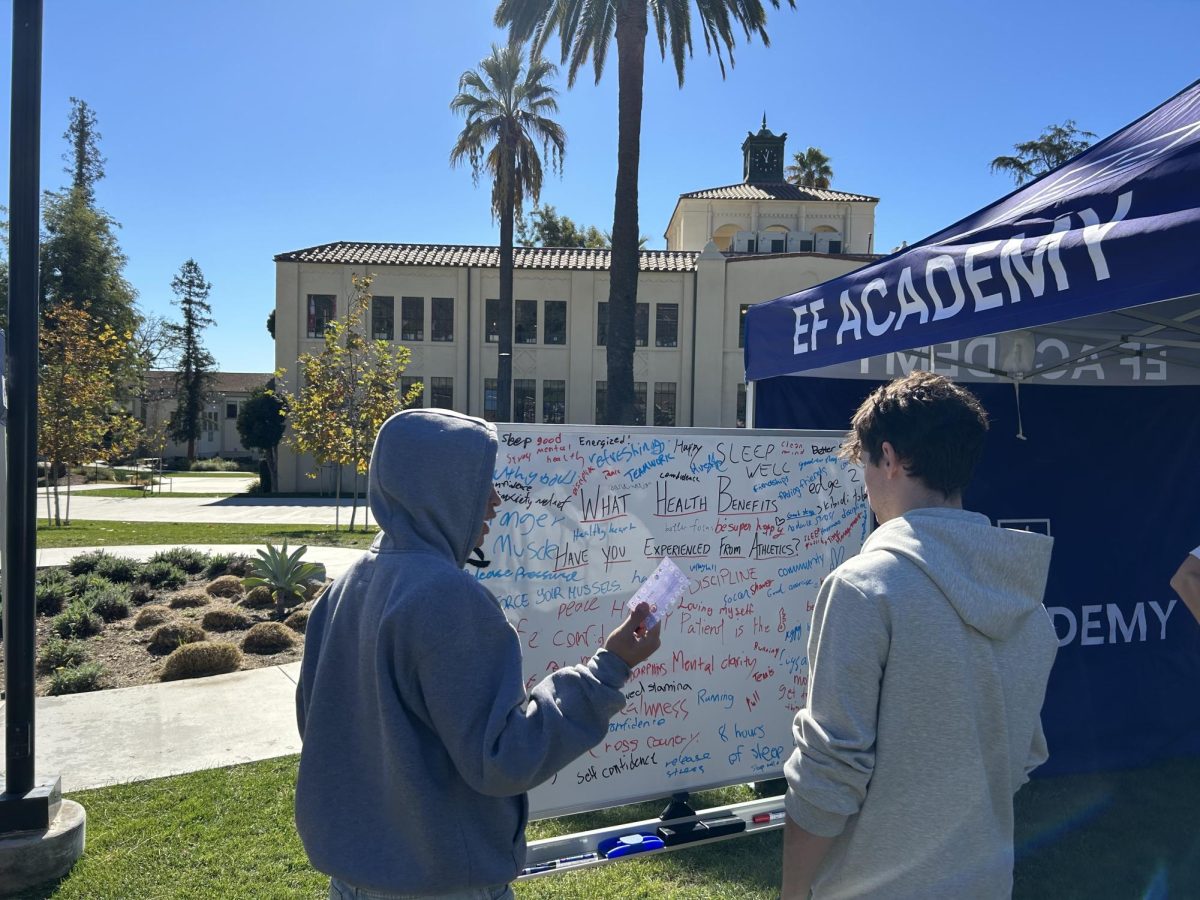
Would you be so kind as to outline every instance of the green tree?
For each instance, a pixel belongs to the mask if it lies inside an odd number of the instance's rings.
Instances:
[[[558,214],[553,205],[534,205],[528,219],[518,213],[516,221],[518,243],[525,247],[555,247],[607,249],[610,245],[607,235],[595,226],[580,227],[568,216]]]
[[[493,45],[491,54],[459,78],[458,93],[449,104],[452,111],[465,117],[465,123],[450,154],[451,165],[469,163],[476,183],[485,170],[492,181],[491,210],[500,223],[499,334],[497,382],[498,390],[497,417],[500,421],[511,421],[514,217],[527,196],[536,204],[543,183],[543,164],[536,145],[540,142],[554,169],[560,172],[566,141],[564,130],[548,116],[557,112],[556,90],[547,83],[558,70],[536,53],[531,53],[527,65],[521,45],[512,41],[504,47]]]
[[[200,435],[204,409],[209,399],[214,376],[215,360],[203,344],[202,331],[214,323],[207,300],[211,287],[195,260],[188,258],[171,282],[171,288],[177,298],[171,302],[181,308],[182,322],[169,324],[168,329],[178,350],[176,369],[177,406],[172,415],[169,430],[173,440],[187,443],[187,457],[190,462],[196,458],[195,442]]]
[[[828,189],[834,174],[830,164],[830,159],[820,149],[809,146],[806,151],[794,153],[793,163],[786,168],[786,178],[794,185],[805,188]]]
[[[38,398],[38,450],[47,462],[47,486],[54,489],[47,493],[47,516],[57,526],[70,522],[69,483],[65,510],[61,508],[58,474],[84,462],[87,456],[99,454],[105,445],[118,451],[132,439],[135,421],[116,407],[116,383],[113,371],[115,363],[125,351],[126,342],[107,325],[97,326],[85,308],[64,306],[47,312],[39,337],[40,363]],[[53,515],[50,510],[51,492],[53,496]]]
[[[266,319],[266,327],[273,340],[275,339],[275,332],[276,312],[273,308]]]
[[[372,275],[355,276],[346,318],[333,320],[325,329],[323,350],[315,354],[301,354],[298,359],[301,387],[298,394],[287,399],[290,434],[285,440],[299,453],[309,453],[318,465],[331,464],[337,465],[337,503],[340,510],[342,466],[354,467],[355,487],[350,529],[354,529],[358,503],[357,478],[367,473],[370,454],[379,428],[388,417],[412,403],[420,394],[420,386],[415,386],[402,396],[399,392],[400,377],[411,359],[410,349],[381,340],[368,340],[365,334],[367,314],[370,308]]]
[[[1074,119],[1067,119],[1062,125],[1049,125],[1038,138],[1013,145],[1017,155],[999,156],[993,159],[989,166],[991,172],[1003,172],[1011,175],[1018,186],[1060,166],[1087,148],[1097,134],[1077,129]]]
[[[140,319],[135,305],[136,293],[123,274],[127,260],[115,237],[116,221],[95,204],[95,185],[104,175],[104,160],[99,153],[96,116],[86,102],[74,98],[65,137],[69,146],[64,156],[66,173],[71,176],[71,185],[59,192],[47,192],[43,199],[43,234],[41,247],[40,280],[43,310],[64,304],[87,308],[92,322],[98,327],[107,325],[118,335],[132,334]],[[114,365],[120,366],[124,360],[123,356]]]
[[[579,70],[591,56],[596,82],[601,78],[612,38],[616,37],[618,76],[618,153],[611,252],[607,352],[607,409],[604,420],[611,424],[632,424],[635,417],[633,371],[636,306],[639,264],[638,181],[646,36],[652,18],[661,56],[665,60],[669,49],[680,87],[684,83],[685,63],[692,54],[692,11],[697,12],[706,50],[715,52],[723,76],[726,51],[732,67],[737,28],[750,40],[757,34],[765,45],[769,44],[763,0],[499,0],[495,15],[496,25],[509,27],[510,38],[519,41],[533,40],[533,52],[540,52],[555,31],[560,35],[562,63],[569,63],[568,82],[573,85]],[[765,0],[777,10],[785,0]],[[786,0],[788,7],[795,8],[795,0]]]
[[[262,451],[267,467],[269,485],[262,486],[267,493],[273,491],[278,483],[277,449],[285,431],[287,410],[286,402],[275,390],[275,382],[273,378],[269,383],[254,390],[241,408],[235,423],[243,446],[249,449],[256,449]]]

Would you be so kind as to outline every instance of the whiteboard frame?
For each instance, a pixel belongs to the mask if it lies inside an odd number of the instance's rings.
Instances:
[[[657,426],[616,426],[584,424],[508,423],[496,422],[497,432],[544,434],[559,431],[566,433],[601,434],[657,435],[664,438],[691,435],[752,440],[763,436],[817,441],[840,445],[846,436],[846,432],[828,429],[763,429],[689,426],[683,427]],[[749,781],[744,775],[717,779],[673,790],[665,786],[663,790],[616,795],[608,802],[597,804],[593,799],[581,804],[569,804],[551,807],[529,807],[530,820],[534,821],[589,812],[637,803],[669,798],[674,794],[687,794],[740,784],[777,779],[783,776],[783,764],[777,768],[758,773]],[[868,503],[864,503],[866,524],[864,539],[873,531],[873,518]]]

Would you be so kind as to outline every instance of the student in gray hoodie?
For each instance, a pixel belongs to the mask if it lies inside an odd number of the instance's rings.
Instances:
[[[315,604],[308,622],[297,700],[298,725],[303,742],[296,793],[296,826],[313,866],[332,877],[330,898],[418,897],[511,898],[509,883],[521,870],[525,859],[526,792],[603,739],[609,721],[625,704],[622,688],[632,669],[659,647],[659,627],[644,629],[645,605],[623,622],[588,663],[559,669],[526,693],[519,640],[490,591],[462,568],[473,551],[481,546],[500,500],[491,483],[498,448],[495,428],[486,422],[445,410],[410,410],[391,417],[380,429],[370,461],[369,503],[382,532],[376,542]]]
[[[1047,536],[996,528],[983,515],[962,510],[962,493],[983,448],[987,417],[974,396],[941,376],[918,372],[876,390],[855,413],[843,453],[863,463],[868,499],[879,523],[860,551],[824,580],[815,605],[809,643],[809,696],[794,722],[796,749],[784,768],[787,781],[783,898],[850,898],[1003,898],[1011,896],[1013,857],[1013,795],[1048,755],[1039,716],[1058,641],[1042,602],[1052,542]]]

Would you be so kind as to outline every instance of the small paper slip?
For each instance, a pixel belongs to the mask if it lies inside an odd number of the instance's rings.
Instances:
[[[646,627],[651,628],[661,619],[670,613],[682,597],[689,584],[689,579],[668,557],[664,557],[658,566],[627,603],[627,608],[631,613],[642,601],[650,605],[650,615],[645,621]]]

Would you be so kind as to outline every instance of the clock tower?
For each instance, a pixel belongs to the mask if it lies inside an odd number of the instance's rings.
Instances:
[[[784,149],[787,133],[776,135],[767,129],[765,112],[761,130],[756,134],[750,131],[742,145],[744,162],[743,179],[745,183],[784,183]]]

